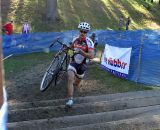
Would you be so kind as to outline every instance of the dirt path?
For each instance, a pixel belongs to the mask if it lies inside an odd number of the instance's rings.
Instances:
[[[29,102],[37,100],[46,100],[60,98],[65,98],[66,96],[66,77],[65,77],[63,82],[57,86],[53,87],[53,85],[52,85],[44,92],[40,92],[39,88],[41,80],[45,70],[44,68],[48,68],[47,67],[49,63],[48,63],[44,62],[46,63],[36,65],[31,68],[26,69],[20,72],[21,73],[13,74],[12,71],[6,80],[6,84],[8,93],[8,98],[9,102],[20,102],[29,101]],[[75,89],[75,96],[98,95],[96,94],[103,93],[109,93],[111,92],[107,89],[105,89],[105,85],[101,84],[99,84],[97,80],[95,80],[87,78],[87,73],[82,87],[78,89]],[[89,65],[90,68],[97,64],[92,64],[94,65]]]

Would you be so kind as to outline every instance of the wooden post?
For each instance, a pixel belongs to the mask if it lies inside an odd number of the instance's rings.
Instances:
[[[4,71],[2,69],[4,68],[2,67],[2,55],[0,54],[0,109],[3,103],[3,75],[2,72]],[[0,53],[2,53],[2,49],[0,49]],[[2,47],[1,43],[0,43],[0,48]],[[1,40],[0,41],[1,42]],[[1,38],[0,38],[1,39]]]
[[[3,85],[4,87],[3,80],[3,59],[2,61],[3,57],[2,53],[3,55],[2,50],[2,30],[1,32],[2,28],[1,17],[1,8],[0,11],[0,109],[3,103]],[[1,5],[1,0],[0,3]]]
[[[144,44],[144,37],[145,33],[146,32],[142,31],[141,36],[140,46],[139,55],[138,62],[137,66],[138,64],[137,69],[137,76],[136,83],[138,83],[140,76],[141,69],[142,55],[142,51]]]

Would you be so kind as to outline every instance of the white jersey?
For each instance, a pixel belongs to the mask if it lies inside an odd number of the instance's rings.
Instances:
[[[79,39],[79,37],[75,37],[77,38],[74,38],[72,42],[73,44],[74,50],[79,49],[83,50],[84,52],[88,52],[90,50],[94,50],[94,44],[91,39],[87,37],[82,40]],[[85,57],[84,56],[80,54],[76,54],[74,57],[74,61],[78,64],[86,63],[85,62]]]

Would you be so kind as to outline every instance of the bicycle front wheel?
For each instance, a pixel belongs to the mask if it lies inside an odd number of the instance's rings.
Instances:
[[[59,66],[58,64],[59,70],[55,78],[55,85],[57,85],[62,81],[65,74],[67,70],[69,60],[68,62],[68,59],[67,54],[64,52],[63,52],[60,57],[60,63]]]
[[[59,64],[59,57],[54,57],[54,58],[47,70],[44,75],[42,79],[40,87],[40,91],[44,92],[50,85],[56,76],[57,72],[58,74],[59,66],[58,68]]]

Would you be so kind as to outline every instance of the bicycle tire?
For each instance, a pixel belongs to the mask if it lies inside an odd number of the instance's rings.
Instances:
[[[44,92],[50,85],[54,79],[54,78],[58,72],[58,68],[57,67],[59,64],[59,57],[57,56],[58,57],[54,57],[53,61],[51,63],[45,73],[42,79],[40,86],[40,91]]]
[[[61,58],[62,58],[60,63],[59,66],[59,70],[57,74],[56,75],[55,81],[55,85],[59,84],[61,82],[62,78],[67,70],[68,64],[69,63],[67,54],[64,52],[65,53],[61,54]]]

